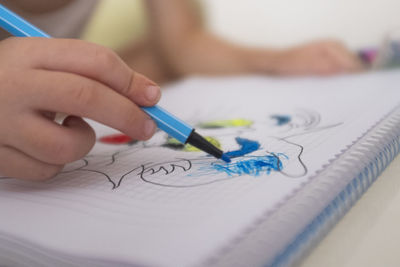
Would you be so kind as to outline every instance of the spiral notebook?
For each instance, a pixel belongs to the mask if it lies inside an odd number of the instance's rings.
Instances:
[[[111,129],[90,121],[97,134],[97,142],[91,153],[81,160],[68,164],[61,173],[51,180],[41,183],[20,181],[4,177],[0,178],[0,266],[288,266],[297,264],[360,197],[398,153],[400,139],[400,71],[384,72],[322,78],[296,78],[284,79],[261,77],[208,78],[194,77],[166,87],[160,105],[195,126],[198,132],[229,153],[233,161],[228,164],[208,156],[192,147],[180,144],[162,132],[157,132],[153,138],[144,142],[138,142]]]

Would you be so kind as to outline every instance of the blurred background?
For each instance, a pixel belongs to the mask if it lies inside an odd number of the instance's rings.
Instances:
[[[396,29],[400,28],[400,0],[394,0],[256,0],[198,0],[202,8],[205,23],[210,30],[227,39],[238,43],[257,46],[280,47],[286,47],[320,38],[333,38],[341,40],[352,49],[362,49],[381,45],[387,33]],[[93,20],[86,32],[86,39],[98,41],[111,47],[117,47],[128,40],[132,34],[136,36],[144,29],[145,15],[142,1],[134,0],[99,0],[102,1]],[[114,27],[119,24],[129,25],[129,27]],[[122,29],[130,29],[131,32],[122,32]],[[105,35],[108,40],[101,40]]]
[[[202,0],[206,9],[207,23],[212,30],[232,40],[243,43],[261,45],[270,45],[278,47],[285,47],[319,38],[335,38],[341,40],[353,49],[379,45],[384,38],[386,33],[400,27],[400,0],[394,0],[266,0]]]

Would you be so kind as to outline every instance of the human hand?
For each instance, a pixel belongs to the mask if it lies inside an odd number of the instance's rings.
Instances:
[[[160,90],[158,86],[142,75],[134,72],[115,54],[107,48],[77,40],[36,38],[10,38],[0,42],[0,174],[11,177],[38,180],[52,177],[63,168],[64,164],[80,159],[90,151],[95,141],[95,133],[81,117],[89,118],[119,130],[135,139],[146,140],[154,134],[156,127],[155,123],[138,106],[151,106],[156,104],[160,97]],[[71,115],[60,125],[53,121],[57,111]]]
[[[356,72],[363,69],[363,65],[356,55],[351,52],[341,43],[334,41],[320,41],[311,43],[290,49],[276,52],[276,54],[271,57],[271,64],[270,68],[272,73],[280,75],[328,75],[341,73]]]

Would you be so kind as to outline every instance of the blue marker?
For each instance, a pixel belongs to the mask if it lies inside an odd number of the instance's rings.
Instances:
[[[174,116],[165,110],[157,106],[141,108],[156,122],[158,127],[182,143],[188,143],[212,155],[217,158],[225,161],[226,162],[230,162],[230,158],[200,135],[195,132],[194,128]],[[1,27],[13,35],[19,37],[40,37],[51,38],[51,36],[31,24],[16,14],[0,4],[0,27]]]

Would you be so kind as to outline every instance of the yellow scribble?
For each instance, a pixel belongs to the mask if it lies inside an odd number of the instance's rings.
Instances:
[[[238,118],[239,119],[222,120],[218,120],[201,123],[198,126],[201,128],[209,129],[218,128],[240,127],[250,127],[253,123],[254,122],[246,119],[242,119]]]

